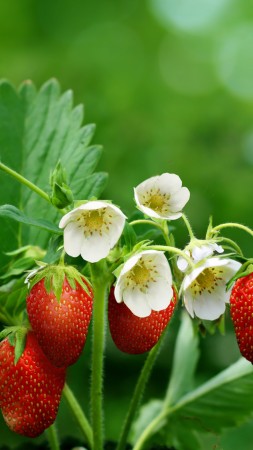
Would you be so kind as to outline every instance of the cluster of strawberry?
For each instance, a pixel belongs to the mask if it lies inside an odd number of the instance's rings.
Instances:
[[[0,406],[4,419],[11,430],[28,437],[35,437],[39,435],[55,421],[66,377],[66,371],[68,366],[76,362],[80,355],[84,346],[92,312],[92,304],[93,296],[90,286],[87,291],[77,283],[73,289],[65,277],[63,284],[61,297],[59,302],[53,292],[48,293],[45,287],[43,279],[34,285],[27,298],[27,312],[33,330],[28,329],[26,336],[25,348],[17,362],[15,360],[15,339],[11,334],[0,343]]]

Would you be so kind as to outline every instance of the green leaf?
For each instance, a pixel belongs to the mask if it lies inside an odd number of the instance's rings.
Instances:
[[[67,172],[68,184],[75,198],[80,198],[84,199],[100,195],[105,185],[107,176],[103,174],[92,175],[101,156],[102,149],[99,145],[89,147],[96,126],[92,125],[82,126],[83,118],[83,106],[73,107],[73,95],[71,90],[61,94],[60,87],[56,80],[50,80],[37,91],[31,81],[24,82],[17,92],[8,82],[0,82],[0,155],[2,162],[19,173],[48,194],[50,189],[49,184],[50,173],[60,159],[62,166]],[[37,217],[35,227],[23,227],[20,235],[20,226],[17,222],[9,223],[10,216],[1,216],[2,246],[1,250],[5,252],[29,244],[47,248],[49,233],[53,231],[49,223],[59,223],[60,215],[54,207],[25,186],[20,184],[13,178],[1,171],[0,176],[1,189],[0,196],[0,204],[11,204],[21,210],[28,219],[28,223],[22,218],[19,223],[31,225],[31,218]],[[1,253],[0,264],[2,265],[7,258]]]
[[[136,442],[147,426],[161,411],[163,404],[162,400],[154,399],[152,400],[151,400],[140,408],[138,416],[132,427],[131,434],[131,439],[130,437],[131,442]]]
[[[219,432],[224,428],[238,425],[253,414],[253,399],[252,395],[253,385],[253,365],[244,359],[240,360],[204,384],[182,398],[174,407],[174,420],[177,421],[186,418],[191,421],[192,428],[199,430],[209,430],[213,432]]]
[[[7,205],[4,205],[0,206],[0,217],[4,217],[21,223],[27,225],[33,226],[58,234],[62,234],[62,231],[55,225],[44,219],[34,219],[27,216],[24,213],[14,206],[6,204]]]
[[[137,240],[136,234],[132,226],[126,221],[125,224],[123,232],[123,236],[125,243],[128,252],[130,252],[136,244]]]
[[[137,442],[134,449],[140,449],[140,443],[146,442],[157,433],[164,435],[165,432],[169,440],[175,435],[183,450],[188,450],[188,447],[183,445],[184,433],[186,427],[190,427],[191,432],[196,431],[207,432],[216,434],[227,428],[237,426],[247,419],[253,417],[253,399],[252,395],[253,385],[253,367],[249,362],[242,358],[240,360],[210,380],[184,396],[173,406],[162,410],[151,423],[147,424],[146,429]],[[157,439],[162,438],[158,436]]]
[[[25,308],[27,291],[27,286],[24,284],[24,280],[21,278],[16,280],[13,280],[5,284],[0,287],[0,320],[7,324],[8,324],[8,317],[11,317],[20,319],[20,316],[23,312]]]
[[[186,312],[182,312],[181,324],[177,338],[173,359],[171,377],[165,401],[166,405],[172,405],[177,402],[180,397],[181,397],[192,388],[194,375],[200,352],[198,347],[199,343],[198,336],[194,328],[192,320]]]

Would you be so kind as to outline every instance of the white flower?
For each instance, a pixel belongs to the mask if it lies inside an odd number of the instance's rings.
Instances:
[[[115,298],[118,303],[124,302],[134,315],[141,317],[146,317],[150,315],[152,310],[159,311],[167,308],[173,296],[172,281],[172,277],[169,264],[163,252],[152,250],[147,250],[133,256],[125,263],[117,280],[115,288]]]
[[[219,318],[225,311],[226,303],[229,301],[231,290],[226,291],[226,284],[233,276],[237,272],[241,265],[240,263],[230,259],[222,259],[217,257],[213,257],[205,260],[201,265],[192,270],[183,280],[182,287],[185,306],[191,317],[197,316],[199,318],[205,320],[214,320]]]
[[[155,218],[170,220],[175,220],[182,216],[182,209],[188,201],[190,196],[190,192],[186,187],[182,187],[182,180],[175,174],[164,173],[162,175],[149,178],[134,188],[134,194],[137,207],[146,215]]]
[[[224,253],[224,249],[220,246],[215,243],[212,243],[208,242],[205,244],[197,244],[193,246],[191,246],[191,251],[190,248],[189,248],[185,250],[185,254],[190,257],[192,258],[192,259],[195,264],[213,255],[214,252],[220,253]],[[187,271],[188,266],[188,262],[187,261],[183,256],[179,256],[177,260],[177,265],[179,269],[183,272]]]
[[[84,260],[91,262],[96,262],[106,257],[119,239],[123,230],[126,216],[121,211],[118,207],[104,201],[89,201],[63,216],[59,224],[59,228],[64,228],[64,249],[67,254],[73,257],[81,255]]]

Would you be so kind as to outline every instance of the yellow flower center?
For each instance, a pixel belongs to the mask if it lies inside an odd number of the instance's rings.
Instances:
[[[85,215],[85,223],[88,229],[91,230],[97,231],[101,230],[102,227],[104,223],[104,219],[103,214],[101,210],[90,210],[92,211],[88,211]]]
[[[143,263],[139,265],[136,265],[132,270],[130,275],[133,282],[138,285],[146,285],[150,278],[150,271]]]
[[[223,279],[221,275],[224,273],[223,269],[219,267],[210,267],[212,268],[208,268],[204,269],[192,283],[191,285],[191,289],[194,295],[202,294],[205,290],[209,293],[211,294],[215,289],[218,285],[219,281]]]
[[[151,190],[143,195],[143,205],[146,206],[154,211],[158,213],[164,213],[168,212],[168,205],[170,197],[170,195],[161,192],[160,189],[151,189]]]
[[[84,233],[86,237],[91,236],[95,233],[99,233],[101,237],[103,232],[108,232],[111,224],[112,216],[110,212],[105,208],[101,208],[96,210],[83,210],[76,220],[79,225],[79,228],[82,228]]]

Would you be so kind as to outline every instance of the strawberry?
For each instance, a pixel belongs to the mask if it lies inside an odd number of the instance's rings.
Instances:
[[[114,288],[112,287],[110,292],[108,308],[109,325],[112,338],[119,350],[131,354],[139,354],[149,351],[157,342],[170,320],[176,305],[176,295],[174,290],[174,295],[169,305],[166,309],[158,311],[152,311],[148,317],[141,318],[133,314],[127,306],[123,302],[119,303],[115,300],[114,293]]]
[[[33,332],[29,331],[27,335],[25,348],[22,355],[16,364],[14,362],[14,346],[11,345],[7,337],[0,344],[0,406],[5,421],[10,429],[19,434],[29,437],[35,437],[39,435],[55,421],[65,380],[66,372],[65,368],[57,368],[51,364],[42,351]]]
[[[253,272],[248,275],[237,279],[233,287],[230,298],[230,312],[233,323],[238,344],[241,353],[243,357],[244,357],[252,363],[253,363],[253,315],[252,317],[253,309]]]
[[[52,288],[52,273],[54,273],[54,269],[46,268],[46,275],[42,274],[42,278],[34,284],[27,298],[27,311],[29,320],[40,345],[46,355],[55,366],[60,367],[66,367],[76,362],[80,355],[84,346],[92,313],[92,305],[93,295],[91,289],[83,278],[78,278],[80,282],[74,278],[70,281],[69,277],[65,275],[67,269],[64,268],[64,274],[63,279],[60,284],[60,294],[58,297],[53,288],[47,289],[48,279]]]

